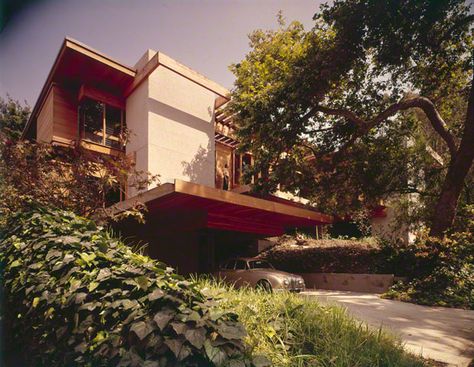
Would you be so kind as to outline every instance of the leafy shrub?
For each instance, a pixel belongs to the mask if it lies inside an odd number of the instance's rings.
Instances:
[[[92,222],[65,211],[38,209],[13,216],[0,239],[0,258],[4,271],[2,275],[6,302],[4,319],[9,332],[9,349],[19,348],[32,365],[39,366],[198,366],[244,366],[252,364],[245,358],[244,338],[246,331],[234,313],[217,309],[213,300],[204,296],[193,283],[185,280],[164,264],[133,252],[129,248]]]
[[[158,182],[158,177],[137,169],[134,160],[123,153],[117,156],[97,154],[78,145],[64,147],[44,143],[30,142],[25,140],[15,141],[8,138],[0,130],[0,226],[10,214],[27,209],[30,201],[66,210],[70,210],[77,214],[98,219],[114,219],[116,215],[111,204],[115,204],[125,188],[123,183],[127,182],[129,189],[140,191],[147,189],[150,184]],[[121,213],[119,217],[134,216],[138,219],[143,219],[143,204],[138,202],[133,208]]]
[[[369,366],[400,367],[419,367],[427,365],[419,358],[405,352],[400,341],[381,330],[372,329],[348,316],[344,309],[336,306],[322,305],[315,300],[284,292],[269,294],[251,289],[236,289],[211,280],[201,279],[200,283],[203,292],[217,300],[222,310],[231,310],[239,315],[239,320],[244,324],[248,334],[245,340],[255,353],[267,356],[275,367],[365,367]]]
[[[260,255],[279,269],[290,272],[305,273],[317,272],[330,273],[365,273],[384,272],[384,267],[385,259],[378,244],[374,241],[351,240],[337,239],[317,240],[309,238],[302,238],[291,236],[284,236],[279,238],[277,244]]]
[[[402,262],[411,267],[412,278],[409,282],[395,284],[384,297],[414,302],[421,304],[469,308],[474,310],[474,217],[468,221],[467,232],[454,232],[441,239],[422,235],[413,244],[397,248],[395,246],[392,256],[397,262]]]

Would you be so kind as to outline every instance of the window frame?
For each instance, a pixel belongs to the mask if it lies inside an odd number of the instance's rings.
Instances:
[[[241,259],[237,259],[236,261],[235,259],[234,270],[247,270],[248,268],[247,261]],[[238,268],[238,265],[242,265],[243,263],[243,268]]]
[[[234,149],[232,156],[232,163],[233,167],[232,172],[233,177],[232,178],[232,186],[235,187],[252,184],[255,182],[255,178],[252,175],[251,181],[247,183],[243,182],[242,184],[240,181],[243,176],[244,172],[244,158],[248,158],[250,162],[249,163],[252,167],[254,163],[253,155],[250,153],[238,153]],[[237,166],[238,163],[238,168]]]
[[[115,105],[110,104],[100,100],[94,99],[89,97],[85,97],[79,102],[78,107],[78,114],[79,124],[80,138],[88,143],[96,144],[112,149],[122,151],[126,148],[123,146],[118,147],[105,143],[109,140],[116,141],[120,146],[121,142],[121,138],[120,136],[123,132],[126,125],[125,116],[125,110]],[[101,111],[102,129],[94,134],[101,138],[101,142],[95,141],[91,139],[86,137],[86,125],[84,116],[83,105],[86,101],[91,101],[95,103],[98,103],[102,106]],[[120,111],[120,132],[118,136],[110,134],[107,134],[107,107],[116,109]]]

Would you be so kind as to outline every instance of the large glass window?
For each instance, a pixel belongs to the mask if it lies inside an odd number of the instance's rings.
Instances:
[[[105,114],[106,128],[105,126],[106,133],[105,140],[105,145],[113,147],[120,150],[120,137],[122,129],[122,110],[111,106],[105,105]]]
[[[80,103],[79,112],[82,135],[83,139],[111,147],[117,149],[122,149],[121,134],[125,125],[124,111],[118,108],[87,98]]]
[[[103,104],[99,102],[87,99],[82,104],[80,108],[81,110],[81,118],[83,126],[84,132],[83,137],[88,140],[99,143],[103,143]]]

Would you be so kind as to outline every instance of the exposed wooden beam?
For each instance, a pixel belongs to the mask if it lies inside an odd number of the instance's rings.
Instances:
[[[125,103],[124,99],[116,96],[109,93],[87,85],[82,85],[79,90],[78,97],[79,102],[86,97],[102,102],[121,109],[125,109]]]

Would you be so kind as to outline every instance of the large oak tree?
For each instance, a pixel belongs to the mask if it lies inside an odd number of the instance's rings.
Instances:
[[[280,184],[286,189],[311,198],[327,210],[332,208],[337,213],[348,212],[358,207],[375,205],[380,199],[403,193],[417,193],[428,206],[430,216],[427,221],[432,235],[441,236],[453,223],[460,198],[468,185],[474,154],[474,90],[472,52],[473,48],[472,17],[468,4],[461,0],[338,0],[324,6],[314,15],[315,27],[307,32],[298,21],[286,26],[280,15],[279,29],[272,31],[256,30],[250,36],[251,50],[241,62],[230,67],[236,76],[230,109],[238,126],[238,135],[242,143],[242,149],[251,151],[255,158],[254,172],[262,173],[255,188],[271,192]]]

